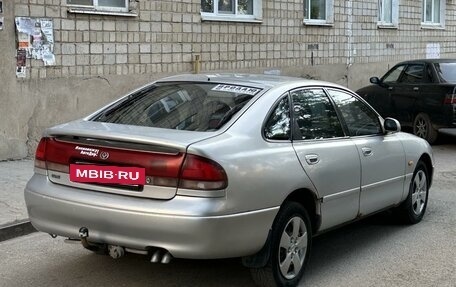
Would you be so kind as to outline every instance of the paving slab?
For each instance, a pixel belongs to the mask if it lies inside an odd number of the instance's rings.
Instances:
[[[0,161],[0,228],[22,222],[27,221],[28,216],[25,204],[23,191],[27,182],[33,175],[33,160],[25,159],[26,160],[4,161]]]

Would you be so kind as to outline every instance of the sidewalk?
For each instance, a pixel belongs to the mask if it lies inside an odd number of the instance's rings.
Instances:
[[[16,223],[26,221],[28,218],[27,210],[25,205],[23,192],[27,181],[30,179],[33,174],[33,160],[19,160],[15,161],[1,161],[0,164],[0,228]]]

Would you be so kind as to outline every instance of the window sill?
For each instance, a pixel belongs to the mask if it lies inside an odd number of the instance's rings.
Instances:
[[[333,27],[334,25],[333,23],[325,22],[327,21],[310,20],[303,20],[303,24],[306,26],[316,26],[329,27]]]
[[[446,28],[444,27],[440,24],[421,23],[421,29],[430,30],[443,30]]]
[[[248,18],[237,17],[233,15],[227,16],[204,15],[203,15],[201,15],[201,20],[204,21],[209,21],[228,22],[235,22],[254,23],[261,23],[263,22],[262,19]]]
[[[377,22],[377,28],[380,29],[391,29],[396,30],[398,29],[398,25],[393,24],[389,23],[383,23],[379,22],[378,24]]]
[[[118,16],[133,17],[137,17],[138,15],[139,14],[128,12],[124,12],[106,11],[98,10],[87,8],[68,8],[68,12],[70,13],[79,14],[90,14],[101,15]]]

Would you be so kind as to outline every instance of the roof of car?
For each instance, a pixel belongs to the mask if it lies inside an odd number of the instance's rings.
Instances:
[[[211,74],[185,74],[173,76],[158,80],[158,82],[173,82],[188,81],[209,82],[233,84],[241,84],[255,86],[255,87],[270,88],[288,83],[300,83],[306,85],[333,86],[339,86],[339,85],[327,82],[295,77],[271,75],[259,74],[238,74],[234,73],[220,74],[215,73]]]
[[[413,60],[409,60],[397,63],[399,64],[403,64],[418,63],[452,63],[456,63],[456,59],[417,59]]]

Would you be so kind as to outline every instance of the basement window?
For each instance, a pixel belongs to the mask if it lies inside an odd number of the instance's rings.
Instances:
[[[128,4],[129,0],[67,0],[67,4],[69,8],[70,12],[78,13],[78,10],[85,11],[89,11],[112,12],[128,12]],[[79,12],[80,14],[84,12]]]

